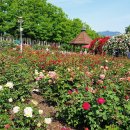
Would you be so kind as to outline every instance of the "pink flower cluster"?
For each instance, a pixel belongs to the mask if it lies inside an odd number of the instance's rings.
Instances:
[[[49,71],[48,73],[50,78],[53,79],[57,79],[57,77],[58,77],[56,72],[54,71]]]

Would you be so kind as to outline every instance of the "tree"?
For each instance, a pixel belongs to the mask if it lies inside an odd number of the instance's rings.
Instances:
[[[130,25],[128,27],[127,26],[125,30],[126,34],[130,33]]]
[[[53,42],[66,43],[70,42],[76,35],[80,33],[83,23],[80,19],[76,18],[72,20],[68,18],[68,16],[64,13],[62,9],[47,2],[47,0],[1,0],[0,7],[0,33],[2,33],[6,32],[14,36],[19,36],[19,28],[18,17],[23,17],[23,21],[22,25],[23,29],[23,37],[27,37],[29,38],[36,39]],[[93,38],[97,37],[97,33],[90,28],[86,23],[88,34]]]

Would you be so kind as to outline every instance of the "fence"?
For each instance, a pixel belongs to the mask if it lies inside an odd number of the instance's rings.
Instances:
[[[37,44],[45,46],[47,45],[51,45],[60,46],[60,43],[50,42],[38,40],[33,40],[30,38],[24,38],[23,36],[23,44],[32,45],[36,45]],[[17,38],[12,37],[14,36],[9,36],[0,34],[0,42],[5,41],[6,41],[10,42],[15,43],[19,42],[20,44],[20,40]]]

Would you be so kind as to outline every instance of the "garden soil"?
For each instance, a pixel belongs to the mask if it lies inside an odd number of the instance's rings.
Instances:
[[[46,102],[42,96],[35,92],[33,92],[32,95],[32,100],[36,101],[38,103],[37,106],[39,109],[43,110],[43,115],[41,116],[48,117],[52,117],[52,123],[48,125],[46,130],[76,130],[67,126],[67,125],[60,121],[56,119],[55,120],[56,110],[54,107],[55,106],[50,105]]]

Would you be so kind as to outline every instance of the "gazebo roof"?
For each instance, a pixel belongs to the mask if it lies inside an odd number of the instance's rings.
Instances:
[[[80,34],[70,42],[70,44],[79,45],[83,45],[90,44],[92,40],[88,35],[85,30],[82,30]]]

